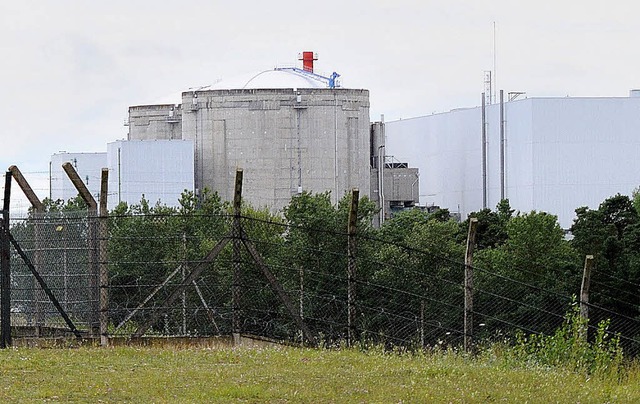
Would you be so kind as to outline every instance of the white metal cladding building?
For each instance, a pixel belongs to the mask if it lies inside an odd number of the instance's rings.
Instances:
[[[79,195],[77,190],[61,166],[66,162],[70,162],[92,195],[97,199],[100,191],[101,173],[102,168],[106,167],[107,153],[103,152],[91,153],[93,152],[81,153],[58,152],[52,155],[50,162],[50,196],[52,200],[59,200],[67,201]]]
[[[488,105],[486,109],[486,177],[487,207],[494,209],[501,196],[501,172],[504,171],[504,196],[509,199],[512,208],[522,212],[544,211],[558,216],[562,228],[569,228],[575,217],[575,209],[581,206],[596,208],[605,199],[618,193],[629,195],[640,183],[640,99],[633,90],[630,97],[584,98],[529,98],[504,103],[504,170],[500,162],[500,104]],[[420,169],[420,202],[424,205],[437,205],[460,213],[463,219],[471,212],[483,209],[482,107],[477,107],[386,123],[387,153]]]
[[[120,140],[107,144],[107,166],[109,170],[108,193],[108,208],[113,208],[120,202],[125,202],[130,205],[139,204],[143,196],[152,206],[159,202],[163,205],[170,206],[179,206],[178,202],[181,195],[185,190],[193,191],[194,172],[193,155],[193,142],[186,140],[149,140],[127,141]]]

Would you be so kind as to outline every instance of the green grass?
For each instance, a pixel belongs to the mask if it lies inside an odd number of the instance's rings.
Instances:
[[[135,348],[129,347],[95,348],[82,347],[73,349],[53,349],[19,348],[0,351],[0,402],[172,402],[357,402],[485,402],[496,401],[519,402],[640,402],[640,372],[636,368],[628,372],[623,381],[591,377],[575,372],[541,368],[519,369],[488,355],[475,360],[453,353],[414,355],[387,354],[373,350],[365,353],[354,350],[319,350],[288,348],[271,348],[255,349]]]

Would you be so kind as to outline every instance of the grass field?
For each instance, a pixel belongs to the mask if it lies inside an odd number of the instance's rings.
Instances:
[[[222,348],[218,349],[190,348],[134,348],[130,347],[84,348],[69,349],[16,348],[0,352],[0,402],[134,402],[138,403],[233,402],[379,402],[383,403],[412,402],[556,402],[569,403],[640,402],[640,373],[632,370],[623,381],[598,378],[561,370],[545,369],[518,369],[494,359],[470,359],[451,353],[412,355],[391,354],[374,351],[363,353],[356,350],[320,350],[285,348]]]

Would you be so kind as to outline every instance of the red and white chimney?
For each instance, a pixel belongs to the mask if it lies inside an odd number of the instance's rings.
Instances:
[[[318,60],[317,58],[317,54],[311,51],[303,51],[301,58],[299,55],[299,60],[303,60],[303,70],[309,72],[313,73],[313,61]]]

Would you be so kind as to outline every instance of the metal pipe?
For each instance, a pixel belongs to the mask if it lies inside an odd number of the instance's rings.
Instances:
[[[500,89],[500,173],[501,195],[501,200],[505,200],[505,136],[504,129],[505,131],[504,110],[504,91]]]
[[[378,200],[380,203],[380,227],[384,222],[384,170],[384,145],[380,145],[378,148]]]
[[[483,209],[487,209],[487,158],[486,117],[486,94],[482,92],[482,106],[481,111],[482,131],[481,129],[482,137],[482,172],[483,186],[482,190],[483,194]]]
[[[419,200],[417,201],[415,200],[414,193],[414,187],[417,182],[418,184],[419,178],[419,173],[416,174],[416,178],[414,181],[411,185],[411,195],[412,201],[417,202],[419,205]],[[419,194],[418,197],[419,199]]]
[[[118,171],[118,203],[119,205],[122,201],[121,188],[121,149],[122,148],[118,147],[117,159]]]
[[[302,193],[302,156],[301,123],[301,117],[302,111],[299,107],[296,111],[297,123],[296,127],[297,137],[297,163],[298,167],[297,172],[298,177],[297,182],[297,193],[300,194]]]
[[[335,195],[334,196],[336,206],[339,200],[338,189],[338,127],[337,116],[338,106],[337,93],[334,92],[334,153],[334,191]]]
[[[492,80],[494,91],[493,98],[495,104],[495,89],[497,89],[497,53],[496,28],[496,24],[494,20],[493,25],[493,75]]]

